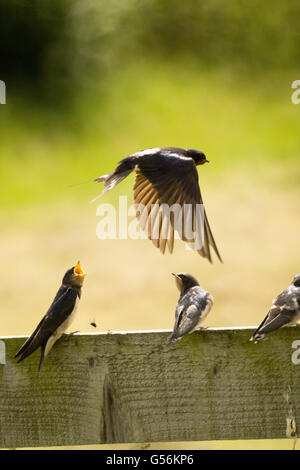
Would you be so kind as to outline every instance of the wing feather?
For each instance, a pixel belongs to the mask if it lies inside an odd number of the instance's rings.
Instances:
[[[292,311],[291,310],[276,308],[272,308],[263,321],[259,326],[253,335],[254,338],[256,334],[263,335],[271,332],[276,330],[285,325],[291,322],[291,315]]]
[[[137,205],[142,204],[146,207],[145,213],[139,214],[141,218],[141,227],[152,240],[155,246],[164,253],[167,245],[170,252],[174,249],[174,231],[178,232],[182,240],[200,247],[196,250],[200,255],[212,262],[210,247],[214,250],[220,261],[222,260],[211,231],[205,210],[201,228],[197,227],[197,206],[203,205],[203,203],[198,181],[198,173],[194,161],[190,158],[183,158],[169,152],[168,154],[148,154],[137,159],[136,179],[134,189],[134,200]],[[182,220],[180,224],[178,216],[171,214],[168,224],[161,210],[154,209],[150,210],[151,205],[166,204],[170,207],[177,203],[182,208],[186,205],[190,205],[192,209],[190,220],[190,227],[194,233],[191,238],[187,237],[187,224],[184,219],[184,212],[181,213]],[[155,229],[151,233],[150,226]],[[152,238],[153,234],[159,238]],[[197,232],[202,229],[202,234]],[[146,220],[148,214],[148,225]]]
[[[20,357],[18,361],[19,363],[41,346],[44,347],[49,338],[56,330],[67,318],[73,310],[77,296],[76,290],[72,288],[67,288],[64,293],[53,302],[48,311],[32,334],[16,354],[15,357]]]

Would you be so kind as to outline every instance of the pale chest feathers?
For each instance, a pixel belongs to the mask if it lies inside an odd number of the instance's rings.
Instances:
[[[212,295],[210,293],[207,297],[207,303],[205,309],[204,309],[199,317],[198,323],[197,324],[193,331],[198,328],[198,327],[205,319],[208,315],[212,307],[213,303],[214,300]]]
[[[294,325],[299,322],[300,318],[300,310],[297,310],[297,311],[294,318],[293,318],[291,322],[291,326]]]
[[[207,305],[205,309],[201,315],[200,320],[201,318],[201,321],[205,319],[210,311],[212,307],[214,300],[212,295],[210,293],[207,297]]]
[[[80,300],[78,296],[76,299],[74,308],[72,312],[64,322],[58,327],[56,331],[49,339],[46,345],[45,350],[45,358],[55,343],[65,332],[72,323],[74,320],[79,308]]]

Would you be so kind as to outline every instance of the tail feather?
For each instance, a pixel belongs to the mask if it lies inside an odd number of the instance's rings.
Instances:
[[[264,338],[265,336],[264,334],[260,334],[255,332],[252,336],[249,341],[253,341],[256,344]]]
[[[101,194],[95,198],[90,202],[92,203],[102,196],[107,192],[113,188],[129,175],[133,171],[135,167],[135,163],[134,159],[130,158],[126,158],[121,161],[119,165],[114,172],[101,176],[93,180],[95,182],[104,182],[104,188]]]
[[[34,341],[34,338],[29,338],[30,341],[26,342],[23,346],[18,352],[15,356],[16,357],[20,356],[17,362],[18,363],[22,362],[22,361],[30,355],[40,347],[41,347],[41,353],[38,371],[38,375],[40,371],[45,357],[45,349],[47,342],[45,343],[40,344],[39,342]]]
[[[127,176],[127,174],[123,176],[115,175],[113,174],[115,173],[110,173],[110,174],[102,176],[93,180],[95,182],[104,182],[105,184],[103,191],[95,198],[89,202],[93,203],[94,202],[101,197],[107,192],[110,190],[120,182]]]
[[[21,356],[19,360],[16,362],[20,362],[33,352],[40,346],[39,339],[39,335],[41,326],[44,320],[44,317],[39,323],[34,331],[31,335],[25,342],[15,355],[14,357],[16,358],[20,356]]]
[[[39,365],[38,372],[38,375],[40,371],[45,357],[45,345],[42,345],[41,348],[41,353]]]
[[[18,363],[22,361],[34,352],[40,346],[40,342],[34,340],[35,338],[32,339],[32,340],[24,345],[25,347],[20,349],[16,355],[14,356],[19,358],[17,362]]]
[[[176,337],[173,332],[167,339],[166,344],[172,343],[177,341],[181,338],[180,337]]]
[[[107,174],[99,177],[92,180],[94,182],[102,182],[106,181],[107,178],[111,175],[113,174],[111,173],[109,174]]]

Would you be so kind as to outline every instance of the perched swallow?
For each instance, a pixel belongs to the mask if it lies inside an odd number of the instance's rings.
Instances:
[[[172,273],[175,277],[175,281],[180,293],[180,297],[176,305],[175,312],[175,323],[173,331],[166,343],[174,342],[180,339],[184,335],[199,329],[199,325],[207,316],[213,304],[213,296],[201,288],[197,280],[192,275],[184,273]]]
[[[20,362],[34,352],[37,348],[41,347],[41,353],[38,371],[39,372],[42,366],[44,359],[48,354],[55,343],[62,335],[74,319],[75,314],[78,309],[81,295],[81,289],[84,280],[85,274],[81,267],[79,260],[77,264],[66,272],[63,278],[62,283],[49,309],[30,337],[26,341],[14,357],[20,357],[18,362]]]
[[[273,301],[272,306],[268,313],[251,338],[250,341],[258,342],[265,337],[265,335],[280,328],[282,326],[289,324],[295,324],[300,318],[300,274],[296,274],[294,278],[293,283],[276,297]]]
[[[138,207],[136,215],[142,228],[148,237],[163,254],[167,244],[171,254],[174,246],[174,230],[178,233],[179,237],[188,244],[202,256],[212,262],[210,248],[211,246],[222,263],[222,260],[212,234],[204,207],[198,181],[198,174],[196,166],[202,165],[208,161],[203,153],[197,150],[167,147],[148,149],[132,154],[120,161],[118,166],[113,172],[95,179],[94,182],[104,182],[105,186],[102,192],[94,201],[113,188],[132,172],[136,169],[136,176],[134,188],[134,201]]]

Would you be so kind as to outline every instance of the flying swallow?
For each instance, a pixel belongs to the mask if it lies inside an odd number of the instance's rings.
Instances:
[[[175,322],[173,331],[166,343],[174,342],[180,339],[185,334],[195,331],[196,329],[200,329],[199,325],[207,316],[213,304],[213,296],[200,287],[199,283],[192,275],[184,273],[172,273],[175,277],[176,284],[180,292],[180,297],[176,305],[175,312]]]
[[[14,357],[19,357],[19,363],[41,346],[41,353],[38,371],[39,372],[42,366],[44,359],[48,354],[55,343],[62,335],[70,325],[74,319],[77,310],[78,310],[85,273],[82,269],[79,260],[77,264],[66,272],[63,278],[62,283],[49,309],[32,334],[26,341]]]
[[[132,154],[120,161],[118,166],[113,172],[92,180],[98,182],[104,182],[104,188],[101,194],[92,201],[96,200],[119,183],[133,171],[137,171],[134,188],[134,200],[137,207],[136,215],[142,229],[160,251],[164,253],[167,245],[171,254],[173,252],[174,242],[174,231],[178,233],[179,238],[188,243],[191,249],[195,250],[202,256],[212,262],[211,253],[211,247],[221,262],[222,260],[212,234],[204,207],[198,180],[197,166],[209,162],[204,154],[198,150],[170,147],[148,149]]]
[[[294,278],[293,283],[276,297],[272,302],[272,306],[268,313],[250,339],[250,341],[258,342],[265,337],[265,335],[280,328],[282,326],[289,324],[294,325],[300,318],[300,274],[296,274]]]

